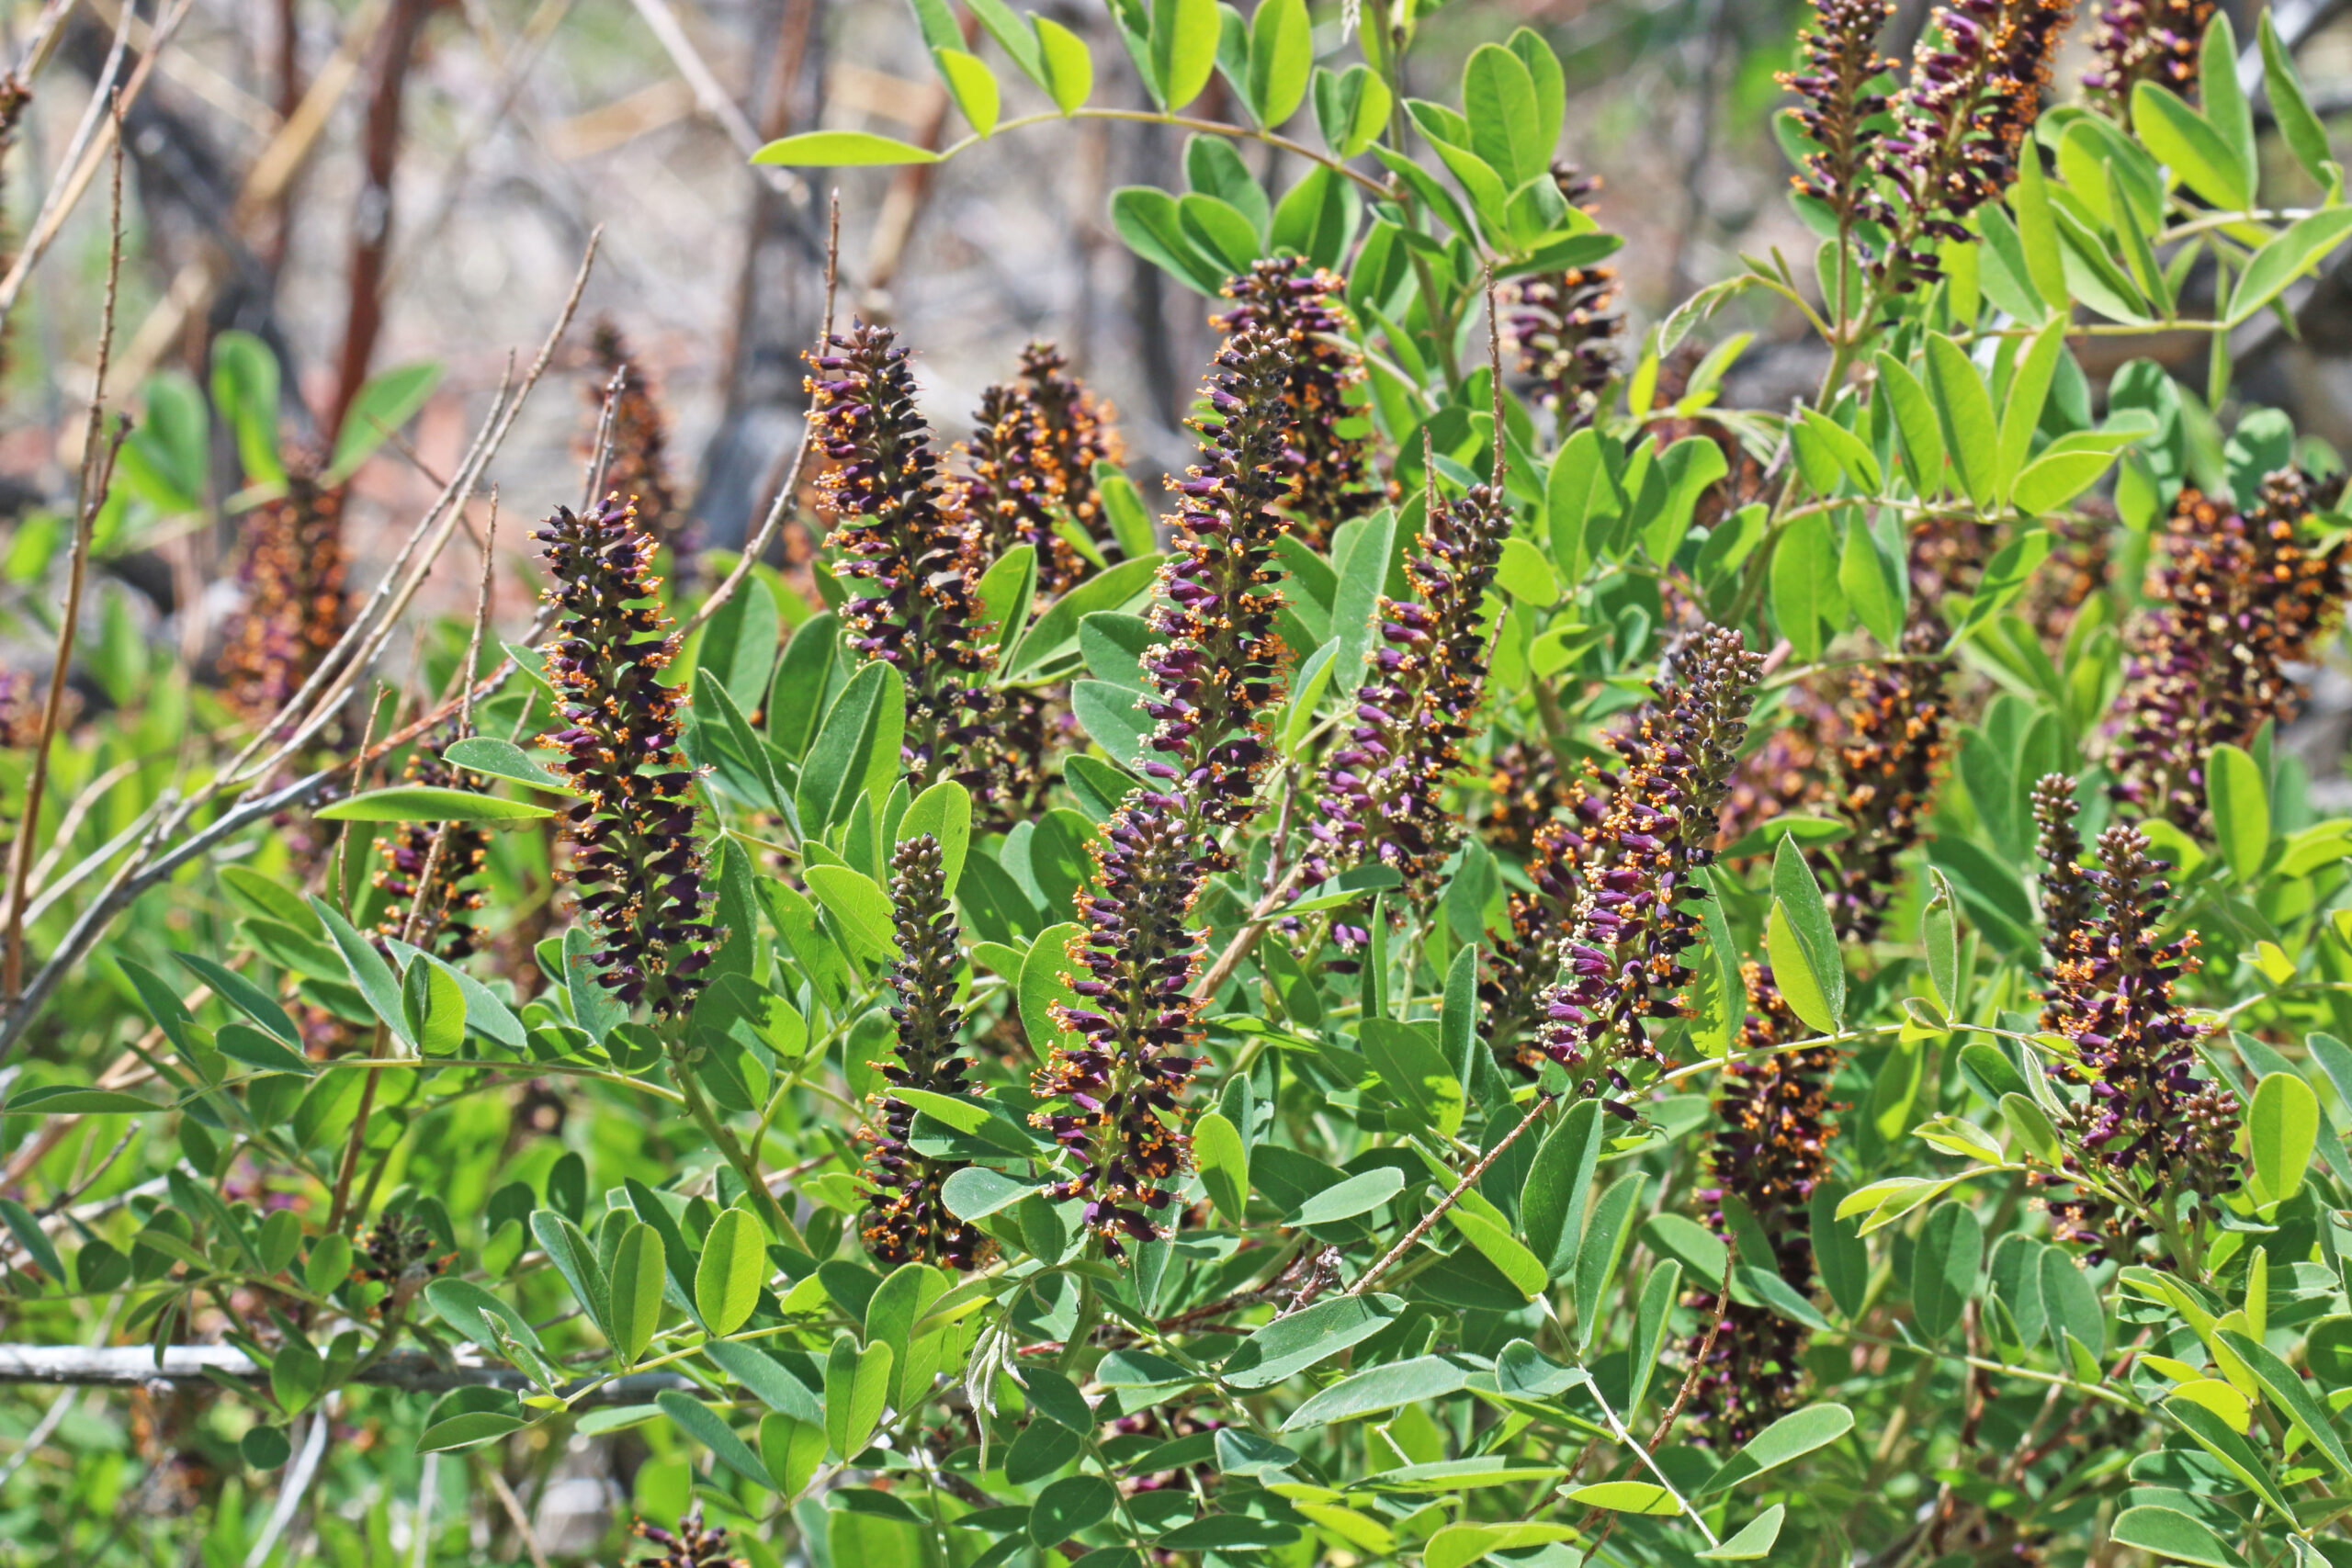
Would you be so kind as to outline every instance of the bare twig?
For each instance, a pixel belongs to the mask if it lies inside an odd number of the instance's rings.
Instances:
[[[1424,1237],[1440,1218],[1456,1203],[1505,1150],[1532,1125],[1555,1097],[1548,1090],[1540,1093],[1518,1124],[1468,1168],[1461,1179],[1396,1246],[1366,1269],[1349,1289],[1348,1295],[1361,1295],[1388,1269]]]
[[[40,728],[29,768],[25,802],[12,856],[4,955],[0,955],[0,998],[16,999],[22,982],[24,913],[28,879],[39,839],[38,826],[52,749],[62,719],[64,696],[85,588],[95,525],[110,484],[116,454],[129,428],[119,422],[110,440],[106,438],[106,397],[122,254],[122,156],[119,100],[114,107],[116,119],[107,268],[85,438],[84,442],[66,594]]]
[[[526,1512],[493,1458],[482,1466],[492,1491],[513,1524],[535,1568],[549,1568],[548,1562],[531,1527]]]
[[[685,31],[669,0],[632,0],[639,14],[694,92],[698,107],[718,125],[746,160],[763,145],[757,130],[715,75]],[[797,195],[804,188],[797,177],[779,167],[759,165],[759,173],[779,190]]]
[[[134,6],[125,5],[114,50],[89,109],[62,166],[68,173],[52,186],[8,272],[0,280],[0,321],[6,319],[29,276],[96,175],[101,159],[119,140],[119,118],[135,104],[151,78],[156,60],[191,7],[194,0],[176,0],[154,23],[149,46],[119,90],[112,86]],[[111,100],[113,114],[106,112]]]
[[[326,1401],[311,1413],[297,1457],[286,1474],[265,1528],[243,1561],[243,1568],[261,1568],[293,1519],[319,1467],[332,1424],[332,1410],[338,1395],[330,1393]]]

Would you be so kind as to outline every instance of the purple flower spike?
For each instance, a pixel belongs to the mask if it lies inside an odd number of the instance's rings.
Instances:
[[[582,515],[561,507],[539,532],[553,584],[546,595],[562,611],[556,635],[547,646],[547,677],[557,693],[557,724],[540,741],[568,754],[560,768],[582,795],[561,819],[572,852],[571,876],[599,944],[594,956],[603,984],[628,1006],[642,1001],[665,1019],[686,1011],[702,984],[685,959],[710,939],[700,852],[693,837],[696,810],[686,792],[695,776],[678,757],[680,694],[659,678],[679,651],[655,594],[661,583],[647,570],[655,544],[636,524],[634,508],[614,496]]]

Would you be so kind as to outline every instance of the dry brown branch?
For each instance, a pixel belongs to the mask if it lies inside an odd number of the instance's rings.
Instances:
[[[86,433],[84,442],[66,593],[39,734],[30,761],[24,805],[13,850],[5,933],[0,942],[0,998],[16,999],[22,981],[24,917],[30,870],[39,840],[38,826],[54,744],[62,722],[65,693],[87,579],[94,528],[110,484],[116,457],[128,432],[127,422],[118,422],[109,438],[106,434],[107,389],[122,254],[122,180],[121,106],[119,98],[111,109],[114,127],[108,257]]]

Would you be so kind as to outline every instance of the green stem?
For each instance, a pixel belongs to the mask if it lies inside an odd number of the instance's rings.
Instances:
[[[741,1179],[774,1235],[798,1250],[808,1252],[807,1238],[779,1203],[750,1154],[718,1117],[698,1088],[676,1047],[671,1046],[670,1058],[689,1113]]]

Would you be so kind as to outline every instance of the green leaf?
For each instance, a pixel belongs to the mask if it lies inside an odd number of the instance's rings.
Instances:
[[[1907,610],[1907,581],[1903,563],[1891,555],[1861,518],[1849,521],[1838,568],[1838,581],[1846,602],[1882,647],[1891,651],[1899,649]]]
[[[724,1416],[679,1389],[664,1389],[655,1395],[656,1405],[688,1436],[708,1448],[727,1468],[764,1489],[775,1484],[764,1465],[729,1425]]]
[[[450,743],[442,752],[445,761],[470,772],[521,783],[530,787],[570,795],[577,793],[569,781],[538,762],[514,742],[490,737],[469,737]]]
[[[1160,267],[1198,293],[1216,298],[1224,283],[1225,271],[1216,259],[1204,254],[1183,229],[1178,199],[1165,191],[1148,186],[1127,186],[1114,192],[1110,204],[1114,227],[1129,248]]]
[[[1786,1511],[1784,1504],[1775,1504],[1718,1546],[1695,1554],[1702,1561],[1751,1561],[1768,1557],[1777,1540]]]
[[[1445,1216],[1449,1223],[1530,1302],[1541,1295],[1549,1279],[1544,1266],[1504,1227],[1463,1205],[1447,1210]]]
[[[954,779],[941,779],[912,799],[899,823],[895,840],[900,845],[927,833],[940,844],[944,888],[951,897],[958,883],[969,847],[972,810],[969,791]]]
[[[1086,104],[1093,84],[1093,70],[1090,49],[1083,39],[1046,17],[1035,16],[1032,19],[1037,37],[1041,66],[1048,93],[1059,111],[1066,116]]]
[[[2200,48],[2199,98],[2205,118],[2230,152],[2235,168],[2244,175],[2250,204],[2259,166],[2253,115],[2238,77],[2238,49],[2229,14],[2222,12],[2214,16],[2204,35]]]
[[[1522,1231],[1532,1251],[1545,1262],[1550,1278],[1560,1279],[1571,1268],[1581,1235],[1587,1192],[1606,1137],[1598,1100],[1575,1101],[1545,1136],[1532,1163],[1521,1194]]]
[[[872,1436],[887,1403],[893,1352],[888,1344],[871,1344],[860,1350],[848,1336],[835,1339],[826,1365],[824,1408],[828,1436],[837,1454],[846,1459],[863,1451]]]
[[[2310,213],[2267,242],[2252,256],[2233,288],[2225,319],[2231,325],[2248,320],[2352,234],[2352,207],[2338,207]]]
[[[835,167],[933,164],[939,161],[939,154],[919,145],[869,132],[850,130],[830,130],[799,133],[768,142],[752,156],[754,164],[814,167]]]
[[[354,397],[337,432],[333,455],[321,481],[329,484],[339,483],[356,471],[374,452],[422,410],[443,378],[444,367],[438,362],[427,361],[393,367],[368,379]]]
[[[1260,1389],[1280,1383],[1394,1325],[1404,1305],[1398,1297],[1374,1294],[1336,1296],[1281,1317],[1255,1330],[1228,1357],[1218,1373],[1222,1382],[1239,1389]]]
[[[821,1462],[827,1443],[822,1426],[781,1413],[773,1413],[763,1417],[759,1427],[760,1455],[771,1483],[789,1502],[806,1489]]]
[[[2051,306],[2070,299],[2057,226],[2038,148],[2028,145],[2018,161],[2019,175],[2013,195],[2018,244],[2024,258],[2030,285],[2041,299],[2045,316]],[[1987,217],[1998,217],[1997,209]]]
[[[1611,1481],[1576,1487],[1564,1494],[1567,1501],[1589,1507],[1643,1516],[1671,1517],[1682,1512],[1672,1492],[1656,1483],[1635,1481]]]
[[[1020,1013],[1030,1044],[1042,1062],[1066,1032],[1053,1021],[1050,1010],[1054,1004],[1075,1005],[1078,998],[1070,984],[1068,945],[1083,930],[1077,922],[1064,922],[1039,932],[1022,964],[1017,983]]]
[[[656,1330],[663,1303],[666,1269],[663,1242],[652,1226],[629,1219],[615,1252],[606,1294],[609,1309],[608,1329],[615,1351],[625,1365],[632,1365],[642,1357]]]
[[[2016,477],[2011,489],[2011,500],[2019,515],[2031,518],[2056,512],[2095,484],[2115,460],[2113,452],[2080,447],[2053,446],[2027,466]]]
[[[941,1188],[942,1199],[951,1213],[967,1220],[978,1220],[1005,1209],[1038,1190],[1035,1182],[1023,1181],[984,1166],[967,1166],[952,1173]]]
[[[1801,660],[1817,659],[1828,637],[1841,628],[1843,604],[1839,591],[1838,551],[1833,525],[1826,513],[1809,513],[1788,524],[1772,554],[1770,586],[1774,621]]]
[[[2256,1200],[2266,1204],[2283,1201],[2299,1191],[2317,1144],[2320,1127],[2318,1099],[2307,1082],[2294,1072],[2273,1072],[2263,1077],[2256,1087],[2247,1119],[2248,1144],[2254,1166],[2253,1184]]]
[[[2275,1478],[2248,1441],[2207,1406],[2177,1394],[2165,1401],[2162,1410],[2201,1447],[2286,1520],[2295,1519],[2294,1512]]]
[[[1215,1111],[1203,1113],[1193,1124],[1192,1149],[1195,1166],[1212,1202],[1221,1217],[1238,1227],[1242,1224],[1249,1184],[1247,1148],[1232,1121]]]
[[[1854,1427],[1854,1416],[1847,1405],[1832,1403],[1811,1404],[1779,1418],[1736,1451],[1694,1494],[1694,1499],[1716,1495],[1839,1439]]]
[[[992,72],[981,59],[961,49],[937,48],[933,51],[933,61],[959,111],[981,138],[990,137],[999,121],[1001,92]]]
[[[2198,1565],[2201,1568],[2247,1568],[2245,1560],[2198,1520],[2171,1507],[2149,1505],[2128,1508],[2116,1517],[2110,1532],[2112,1541],[2149,1551],[2168,1560]]]
[[[2032,338],[2010,377],[2000,418],[1996,459],[1996,499],[2006,499],[2026,461],[2061,355],[2064,354],[2065,320],[2053,320]]]
[[[768,1269],[764,1237],[756,1220],[742,1209],[730,1208],[722,1213],[710,1227],[696,1270],[694,1293],[698,1314],[713,1336],[732,1335],[751,1315]]]
[[[1878,389],[1887,400],[1902,439],[1905,459],[1915,491],[1923,497],[1940,492],[1946,453],[1934,405],[1917,378],[1903,364],[1883,351],[1874,355]]]
[[[1366,1018],[1362,1026],[1360,1044],[1389,1092],[1416,1117],[1449,1138],[1459,1129],[1465,1110],[1464,1087],[1445,1055],[1415,1027],[1383,1018]]]
[[[1149,22],[1149,55],[1161,105],[1171,112],[1182,112],[1202,93],[1214,71],[1221,25],[1216,0],[1151,0]]]
[[[1830,467],[1828,471],[1816,471],[1816,465],[1806,465],[1807,479],[1817,492],[1826,496],[1835,490],[1838,477],[1842,476],[1862,495],[1876,495],[1882,487],[1882,479],[1875,457],[1856,434],[1813,408],[1800,409],[1801,421],[1794,433],[1802,457],[1809,444]]]
[[[448,1451],[493,1440],[526,1425],[518,1398],[510,1390],[476,1386],[456,1389],[435,1403],[426,1415],[415,1445],[419,1453]]]
[[[1118,1495],[1109,1481],[1099,1475],[1080,1474],[1065,1477],[1046,1486],[1030,1507],[1027,1528],[1030,1540],[1036,1546],[1048,1551],[1110,1517],[1118,1504]]]
[[[992,637],[1008,650],[1017,641],[1028,619],[1037,582],[1036,550],[1031,544],[1017,544],[1009,548],[991,564],[977,586],[976,592],[984,626],[983,636]]]
[[[2324,1455],[2340,1475],[2352,1479],[2352,1455],[2335,1430],[2330,1416],[2303,1378],[2267,1345],[2233,1328],[2218,1328],[2217,1336],[2242,1359],[2290,1424]]]
[[[2334,160],[2324,128],[2311,108],[2294,63],[2280,43],[2267,6],[2258,24],[2259,45],[2264,62],[2266,92],[2282,137],[2308,175],[2329,192],[2332,200],[2341,198],[2342,173]]]
[[[1500,175],[1506,186],[1517,186],[1547,172],[1554,141],[1542,126],[1532,76],[1519,57],[1498,44],[1486,43],[1474,50],[1465,63],[1462,89],[1463,114],[1468,124],[1471,149]]]
[[[141,1114],[164,1108],[156,1102],[131,1093],[71,1085],[48,1085],[23,1090],[10,1097],[0,1112],[11,1115],[64,1115]]]
[[[1314,59],[1310,17],[1304,0],[1262,0],[1252,17],[1250,31],[1248,97],[1260,126],[1273,130],[1295,115],[1305,99]]]
[[[1963,487],[1981,512],[1991,512],[1998,485],[1997,429],[1988,390],[1964,349],[1944,334],[1929,334],[1927,355],[1928,384],[1940,416],[1943,434]]]
[[[2248,752],[2232,744],[2215,745],[2208,754],[2206,773],[2207,797],[2218,846],[2233,876],[2242,883],[2250,883],[2267,858],[2270,837],[2269,795],[2260,766]]]
[[[1820,888],[1792,837],[1784,836],[1775,852],[1772,878],[1774,929],[1784,933],[1798,959],[1799,977],[1811,979],[1818,1010],[1829,1021],[1821,1023],[1800,1010],[1799,1016],[1825,1034],[1841,1029],[1846,998],[1845,975],[1838,942]],[[1774,951],[1775,976],[1782,975],[1781,953]],[[1782,990],[1787,993],[1787,978],[1782,977]]]
[[[1983,1253],[1983,1228],[1973,1212],[1956,1201],[1940,1206],[1929,1217],[1914,1253],[1911,1283],[1912,1304],[1919,1329],[1929,1338],[1939,1338],[1957,1325],[1974,1289]]]
[[[457,788],[417,785],[397,785],[365,793],[321,808],[314,814],[321,820],[368,823],[456,822],[489,822],[542,818],[555,815],[552,808]]]
[[[286,477],[279,453],[281,376],[276,354],[263,339],[240,328],[222,332],[213,342],[210,383],[212,398],[234,435],[240,462],[250,484],[281,484]],[[163,407],[157,393],[173,383],[150,383],[150,421],[170,417],[177,427],[169,433],[164,446],[178,448],[203,415],[200,403],[187,411],[188,418]],[[186,476],[194,482],[187,487],[190,496],[201,492],[201,473]],[[383,436],[370,430],[376,442]]]
[[[1429,1355],[1357,1371],[1308,1398],[1285,1418],[1280,1429],[1289,1433],[1409,1404],[1429,1404],[1467,1387],[1471,1371],[1450,1357]]]
[[[2143,80],[2134,86],[2132,98],[2132,128],[2143,146],[2197,194],[2224,211],[2243,211],[2252,205],[2253,167],[2240,163],[2236,150],[2213,125],[2173,91],[2154,82]]]
[[[853,805],[861,794],[882,794],[899,773],[899,739],[904,730],[904,680],[891,665],[872,660],[858,670],[827,711],[804,763],[796,794],[796,808],[805,833],[817,837],[848,818]]]
[[[1297,1229],[1328,1224],[1373,1212],[1404,1190],[1404,1174],[1394,1166],[1382,1165],[1339,1182],[1309,1196],[1289,1217],[1287,1223]]]
[[[343,915],[314,895],[306,900],[327,929],[330,939],[345,961],[347,972],[370,1009],[398,1040],[413,1050],[415,1042],[408,1035],[400,986],[390,968],[372,942],[361,937]]]
[[[1623,1256],[1633,1229],[1632,1220],[1645,1178],[1637,1172],[1621,1178],[1594,1202],[1577,1251],[1574,1285],[1579,1350],[1589,1346],[1598,1320],[1600,1299]]]

